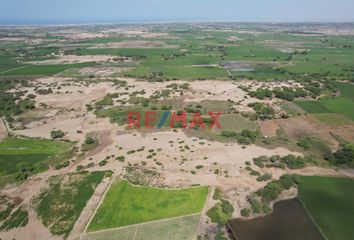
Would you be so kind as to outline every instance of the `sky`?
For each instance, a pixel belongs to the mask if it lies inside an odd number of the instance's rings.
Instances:
[[[272,22],[291,22],[346,21],[354,21],[354,0],[338,0],[334,1],[330,0],[0,0],[0,24],[47,24],[92,23],[114,23],[137,22],[190,21],[225,21]]]

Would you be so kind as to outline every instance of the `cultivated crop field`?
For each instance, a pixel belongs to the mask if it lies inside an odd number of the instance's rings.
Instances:
[[[295,103],[307,112],[310,113],[339,113],[353,120],[354,120],[354,104],[353,97],[354,85],[349,83],[338,83],[338,86],[341,91],[341,97],[333,98],[327,98],[321,99],[317,101],[296,101]]]
[[[302,177],[298,176],[297,180],[299,188],[299,198],[324,235],[330,240],[334,239],[343,240],[350,239],[354,234],[352,225],[353,221],[354,205],[354,194],[352,190],[354,186],[354,180],[347,178],[321,177]]]
[[[59,182],[54,179],[48,192],[44,192],[40,198],[40,202],[36,210],[41,220],[45,226],[49,228],[52,234],[66,237],[68,236],[86,204],[94,192],[97,185],[101,182],[105,175],[105,172],[93,172],[91,173],[85,172],[75,174],[71,174],[63,176],[58,176]]]
[[[156,220],[198,213],[202,210],[208,191],[208,187],[198,187],[187,189],[173,190],[136,186],[131,185],[127,182],[117,180],[112,186],[89,226],[89,231],[94,231],[111,228],[115,228],[135,224]]]
[[[251,130],[254,131],[258,129],[258,128],[255,122],[250,121],[247,119],[238,114],[223,114],[225,115],[221,115],[219,122],[224,129],[228,129],[230,131],[240,132],[245,129]],[[218,131],[221,131],[217,129],[215,129]]]
[[[176,240],[188,240],[192,238],[195,232],[199,222],[200,217],[199,213],[194,215],[178,217],[173,219],[167,219],[159,221],[140,224],[132,226],[124,227],[116,229],[93,232],[88,233],[84,238],[84,240],[99,240],[103,239],[108,240],[114,240],[118,239],[123,240],[132,240],[130,239],[143,240],[147,238],[154,240],[163,240],[167,239]]]
[[[331,126],[337,126],[353,124],[353,121],[341,114],[331,113],[326,113],[322,114],[314,114],[311,116],[323,124]]]
[[[37,172],[41,169],[43,170],[50,164],[58,164],[63,161],[63,157],[70,150],[73,145],[73,142],[57,141],[55,142],[50,140],[34,139],[7,138],[0,143],[0,163],[2,167],[0,171],[0,176],[10,175],[21,171],[21,166],[26,169],[26,166],[32,166],[28,168],[34,168],[38,167]]]

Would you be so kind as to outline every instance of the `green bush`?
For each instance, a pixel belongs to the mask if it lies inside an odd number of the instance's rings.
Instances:
[[[255,214],[259,214],[261,211],[261,205],[259,201],[253,196],[249,196],[247,200],[250,203],[252,211]]]
[[[304,168],[306,164],[305,163],[305,158],[304,158],[300,156],[297,157],[291,154],[288,155],[283,157],[282,159],[286,164],[289,169],[300,169]]]
[[[281,184],[277,181],[273,181],[269,183],[266,186],[258,192],[265,202],[268,203],[277,199],[278,196],[284,189]]]
[[[65,136],[65,133],[63,131],[59,130],[52,130],[50,134],[52,139],[56,139],[61,138]]]
[[[91,144],[95,143],[95,140],[91,137],[87,136],[85,140],[85,144],[91,145]]]
[[[288,174],[284,174],[286,175],[281,176],[279,180],[283,187],[287,190],[291,188],[294,184],[295,183],[294,180],[293,176]]]
[[[221,225],[225,225],[227,222],[232,216],[234,209],[233,207],[228,201],[221,199],[221,201],[219,202],[212,208],[207,211],[207,215],[211,220],[212,222],[217,223]]]
[[[266,173],[262,175],[257,178],[257,181],[260,182],[267,181],[271,179],[272,178],[272,174],[268,173]]]
[[[99,162],[99,166],[105,166],[107,164],[107,160],[103,160]]]
[[[225,130],[221,132],[221,136],[228,138],[233,138],[237,136],[237,133],[235,132]]]
[[[241,216],[244,217],[249,217],[250,215],[251,210],[248,208],[243,208],[241,211]]]
[[[119,162],[124,162],[125,160],[125,156],[119,156],[115,158],[117,159],[115,160],[121,161]]]
[[[309,150],[311,148],[312,144],[310,139],[308,138],[304,138],[300,139],[298,143],[296,144],[301,147],[305,150]]]

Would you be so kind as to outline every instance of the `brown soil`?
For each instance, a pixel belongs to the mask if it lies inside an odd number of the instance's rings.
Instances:
[[[259,121],[257,122],[260,128],[263,135],[263,136],[268,137],[275,137],[276,135],[276,133],[279,128],[275,121],[271,120],[267,120],[265,121]]]
[[[288,119],[284,119],[276,120],[276,122],[285,132],[289,137],[296,139],[300,139],[306,137],[311,137],[316,136],[322,138],[329,145],[331,149],[337,149],[339,144],[337,140],[330,134],[329,130],[324,127],[316,122],[308,116],[301,116],[297,117],[293,117]]]

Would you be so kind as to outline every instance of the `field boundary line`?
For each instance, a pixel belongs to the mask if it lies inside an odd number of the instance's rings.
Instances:
[[[317,223],[312,215],[304,203],[300,198],[301,197],[297,197],[297,198],[300,202],[304,208],[310,218],[315,225],[317,227],[321,234],[324,238],[325,240],[329,240],[325,234],[322,229]]]
[[[117,177],[113,175],[110,180],[110,182],[106,188],[104,192],[101,196],[97,205],[95,209],[90,216],[90,217],[83,231],[78,239],[81,240],[86,233],[89,226],[94,217],[102,203],[104,199],[104,198],[108,192],[111,187],[111,186]]]
[[[25,66],[24,66],[16,68],[9,69],[1,72],[0,73],[1,74],[14,71],[20,69],[26,68],[32,65],[27,65]]]
[[[87,235],[93,234],[97,234],[99,233],[112,231],[124,229],[132,227],[137,227],[150,224],[165,222],[182,218],[187,217],[200,215],[201,213],[202,212],[197,212],[199,213],[196,213],[180,216],[168,218],[164,218],[164,219],[150,221],[136,224],[134,224],[126,226],[105,229],[91,232],[88,232]]]
[[[200,232],[202,225],[203,224],[206,217],[206,213],[209,209],[209,205],[215,192],[215,186],[209,186],[208,193],[207,197],[206,198],[204,206],[200,214],[200,216],[197,228],[195,230],[193,235],[193,239],[197,239],[198,233]]]
[[[134,235],[132,240],[135,240],[138,230],[138,227],[135,227],[135,230]]]

